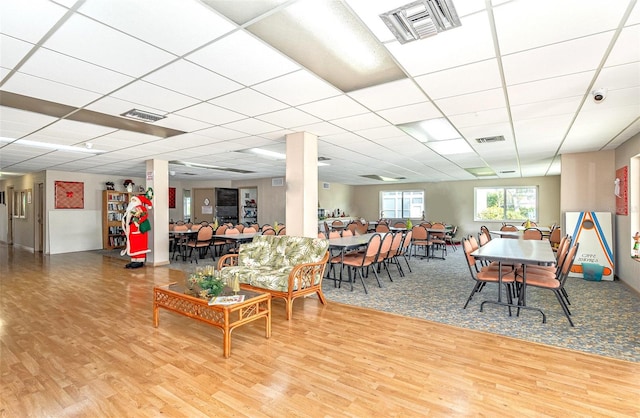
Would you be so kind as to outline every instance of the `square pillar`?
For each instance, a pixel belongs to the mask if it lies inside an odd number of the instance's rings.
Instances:
[[[318,226],[317,217],[318,193],[318,151],[317,136],[304,132],[300,132],[286,135],[286,206],[285,210],[287,235],[311,237],[317,237]]]
[[[169,182],[168,161],[158,160],[146,160],[146,188],[151,187],[154,193],[152,201],[153,208],[149,212],[149,217],[152,227],[148,234],[149,246],[151,252],[147,254],[147,264],[156,266],[169,264],[169,203],[168,198]]]

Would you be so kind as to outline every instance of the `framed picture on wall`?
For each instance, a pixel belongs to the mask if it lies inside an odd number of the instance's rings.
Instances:
[[[169,192],[168,196],[169,208],[173,209],[176,208],[176,188],[174,187],[169,187]]]
[[[55,209],[84,209],[84,182],[55,181]]]

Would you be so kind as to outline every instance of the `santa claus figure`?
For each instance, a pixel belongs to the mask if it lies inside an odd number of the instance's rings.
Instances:
[[[150,187],[144,195],[132,196],[124,214],[122,221],[122,227],[127,238],[126,243],[126,247],[121,251],[121,255],[128,254],[131,258],[131,262],[125,265],[126,268],[139,268],[144,266],[144,262],[146,258],[146,253],[150,252],[148,245],[148,241],[147,232],[152,228],[148,219],[148,210],[152,208],[151,200],[153,193]]]

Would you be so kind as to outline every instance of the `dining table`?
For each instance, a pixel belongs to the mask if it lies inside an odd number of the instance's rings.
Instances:
[[[482,311],[485,303],[495,304],[522,309],[528,309],[535,310],[541,313],[543,318],[543,323],[546,323],[546,316],[542,309],[535,307],[526,306],[526,265],[536,265],[547,266],[554,265],[556,261],[555,255],[548,240],[530,240],[503,238],[494,238],[471,253],[476,259],[483,260],[495,261],[499,263],[499,283],[497,300],[486,300],[481,303],[480,311]],[[522,285],[518,299],[516,304],[505,302],[502,299],[502,265],[522,266]]]
[[[198,233],[198,229],[187,229],[185,230],[170,230],[169,233],[170,239],[172,236],[174,240],[173,257],[175,260],[176,252],[186,262],[186,254],[187,244],[190,240],[195,239]]]
[[[255,236],[263,234],[260,232],[252,232],[250,233],[228,234],[220,234],[222,235],[215,234],[212,236],[212,240],[225,240],[228,242],[233,243],[234,247],[234,250],[238,250],[239,245],[243,243],[252,241]]]
[[[365,233],[367,234],[356,235],[345,237],[338,237],[329,239],[329,250],[332,255],[334,251],[339,252],[341,258],[341,267],[339,281],[342,283],[344,254],[348,251],[357,249],[367,245],[372,236],[378,233]],[[337,286],[336,279],[329,277],[329,270],[327,270],[327,276],[324,277],[330,280],[334,280],[334,286]],[[354,282],[355,278],[350,278],[351,290],[354,291]]]

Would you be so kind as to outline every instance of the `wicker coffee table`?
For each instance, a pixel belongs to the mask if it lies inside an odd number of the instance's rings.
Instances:
[[[231,345],[231,332],[236,328],[247,323],[263,318],[265,319],[265,337],[269,338],[271,334],[271,295],[267,293],[260,293],[243,290],[237,293],[245,296],[244,301],[227,305],[209,305],[208,300],[191,295],[186,292],[184,287],[175,283],[154,287],[153,294],[153,319],[155,328],[159,326],[159,308],[163,308],[191,318],[196,319],[221,329],[223,333],[223,353],[225,358],[230,357]]]

